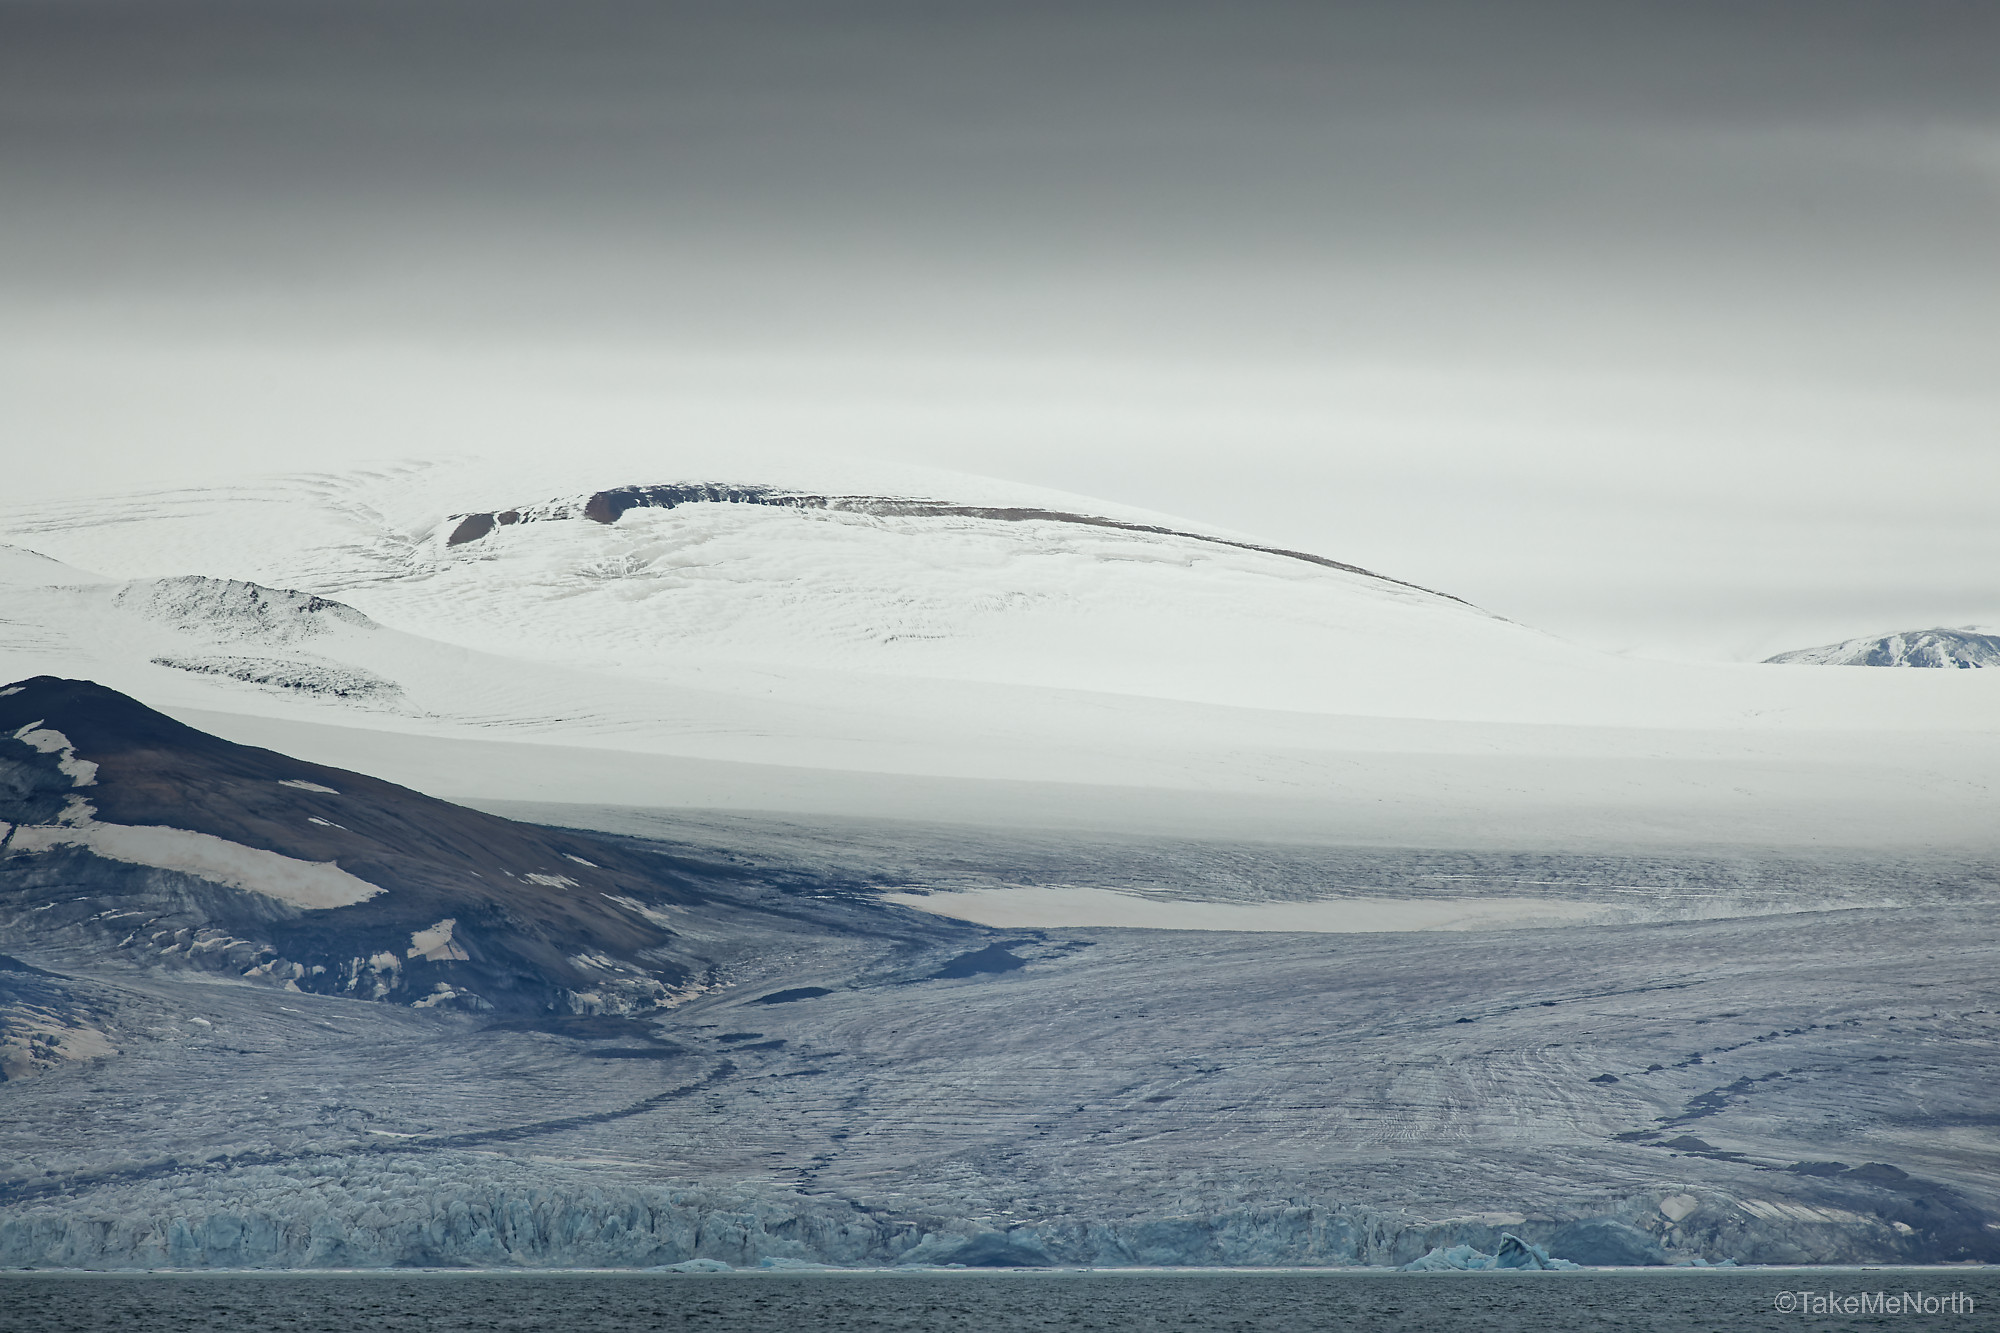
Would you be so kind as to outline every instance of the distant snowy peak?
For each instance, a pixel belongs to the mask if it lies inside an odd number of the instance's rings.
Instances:
[[[1854,639],[1837,644],[1787,652],[1765,659],[1770,663],[1929,668],[1977,668],[2000,667],[2000,635],[1965,627],[1906,631],[1875,638]]]
[[[14,545],[0,543],[0,585],[26,588],[72,586],[108,582],[108,577],[74,567],[35,551]]]
[[[452,514],[447,520],[446,547],[457,547],[480,541],[501,526],[550,521],[586,520],[609,526],[634,509],[671,509],[694,504],[735,504],[806,510],[823,510],[894,518],[963,518],[1006,523],[1040,522],[1065,524],[1185,539],[1297,560],[1424,592],[1464,604],[1462,599],[1315,554],[1165,526],[1049,508],[969,505],[934,499],[877,495],[837,495],[809,493],[770,486],[704,482],[620,486],[574,497],[504,510]]]
[[[371,619],[346,604],[296,590],[272,588],[253,582],[192,575],[128,582],[114,598],[120,608],[178,629],[201,633],[218,640],[253,639],[276,643],[292,643],[326,634],[335,622],[360,627],[373,627]]]

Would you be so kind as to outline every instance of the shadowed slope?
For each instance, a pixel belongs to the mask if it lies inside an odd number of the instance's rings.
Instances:
[[[167,877],[203,882],[172,895],[213,930],[253,934],[275,954],[256,965],[304,989],[421,1001],[439,995],[472,1007],[540,1008],[592,993],[621,992],[628,1007],[686,980],[686,964],[670,956],[674,935],[636,905],[700,901],[692,879],[667,860],[469,810],[380,780],[220,740],[92,682],[36,677],[0,693],[0,819],[6,820],[7,878],[45,897],[66,880],[108,898]],[[276,884],[293,865],[302,874],[339,872],[362,900],[320,909]],[[127,948],[187,933],[175,910],[120,913]]]

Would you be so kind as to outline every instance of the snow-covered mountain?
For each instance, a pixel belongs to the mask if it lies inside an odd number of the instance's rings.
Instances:
[[[1445,682],[1453,658],[1486,657],[1488,673],[1545,675],[1576,655],[1564,646],[1439,595],[1318,554],[1290,551],[1077,497],[972,484],[942,497],[909,492],[832,493],[766,485],[662,482],[556,494],[525,492],[512,506],[467,511],[486,481],[422,475],[303,479],[250,491],[142,498],[40,514],[10,526],[18,540],[97,573],[130,579],[202,575],[337,598],[390,628],[498,656],[726,693],[770,693],[770,682],[739,679],[745,671],[823,678],[801,691],[816,704],[842,690],[823,681],[827,673],[985,683],[1323,712],[1428,712],[1415,691]],[[228,632],[270,641],[261,621]]]
[[[1784,652],[1766,660],[1772,663],[1792,664],[1930,668],[1975,668],[2000,667],[2000,635],[1969,626],[1954,629],[1942,628],[1906,631],[1873,638],[1852,639],[1836,644]]]
[[[1996,1257],[2000,1167],[1967,1133],[1991,1101],[2000,699],[1980,672],[1829,672],[1642,661],[1592,652],[1342,559],[1087,500],[967,479],[723,472],[552,461],[528,474],[417,466],[0,511],[0,711],[0,952],[0,1265],[153,1266],[754,1262],[1393,1263],[1514,1233],[1580,1262],[1933,1262]]]
[[[18,549],[0,564],[0,671],[97,679],[235,739],[383,775],[435,794],[489,800],[813,810],[823,813],[1240,833],[1249,825],[1286,837],[1410,845],[1910,842],[1961,844],[1984,828],[1983,783],[2000,779],[2000,695],[1936,673],[1795,673],[1758,665],[1664,663],[1597,653],[1342,558],[1083,497],[971,478],[813,465],[698,472],[674,460],[584,459],[497,470],[478,463],[396,466],[131,496],[93,496],[0,507],[0,536]]]

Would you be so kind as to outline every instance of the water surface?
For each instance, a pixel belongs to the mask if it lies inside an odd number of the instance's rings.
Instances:
[[[1636,1333],[1689,1333],[1869,1329],[1985,1330],[2000,1327],[2000,1269],[1923,1270],[1594,1272],[1559,1274],[1403,1274],[1372,1272],[920,1272],[673,1274],[602,1273],[100,1274],[0,1274],[0,1329],[8,1333],[223,1333],[236,1330],[258,1333],[540,1333],[846,1333],[953,1330],[1005,1333],[1032,1330],[1336,1330],[1405,1331],[1630,1330]],[[1975,1302],[1971,1313],[1815,1315],[1780,1310],[1782,1296],[1803,1291],[1838,1296],[1908,1292]]]

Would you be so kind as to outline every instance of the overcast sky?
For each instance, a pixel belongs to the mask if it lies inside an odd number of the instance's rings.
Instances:
[[[675,447],[784,446],[978,471],[1173,511],[1429,584],[1590,644],[1678,655],[1740,657],[1886,629],[2000,620],[2000,6],[1971,0],[1305,4],[608,3],[0,0],[0,418],[8,491],[312,467],[386,456],[659,443],[664,480]]]

